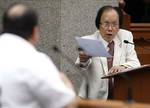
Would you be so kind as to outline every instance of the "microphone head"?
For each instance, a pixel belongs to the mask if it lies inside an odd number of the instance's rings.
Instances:
[[[124,43],[129,43],[129,41],[128,40],[124,40]]]
[[[84,50],[80,47],[79,46],[77,50],[79,51],[83,51]]]
[[[61,52],[60,51],[57,46],[53,45],[55,46],[52,47],[53,51],[57,52]]]

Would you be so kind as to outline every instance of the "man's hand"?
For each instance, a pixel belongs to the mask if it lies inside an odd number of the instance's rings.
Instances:
[[[61,71],[60,76],[65,85],[69,88],[73,90],[74,90],[74,88],[71,82],[66,75],[62,72]],[[64,108],[76,108],[77,104],[76,99],[74,100],[65,106]]]
[[[86,62],[90,59],[88,58],[91,58],[91,56],[87,55],[82,51],[80,51],[79,54],[80,62]]]
[[[114,66],[110,69],[108,73],[115,73],[120,72],[126,69],[128,67],[126,67],[122,65],[118,66]]]
[[[60,75],[60,77],[66,86],[71,89],[74,90],[74,88],[71,82],[65,74],[61,72]]]

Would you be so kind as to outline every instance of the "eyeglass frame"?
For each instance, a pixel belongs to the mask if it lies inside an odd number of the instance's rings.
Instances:
[[[107,22],[101,23],[102,22],[98,23],[106,30],[111,26],[112,29],[118,29],[119,27],[119,23],[109,23]]]

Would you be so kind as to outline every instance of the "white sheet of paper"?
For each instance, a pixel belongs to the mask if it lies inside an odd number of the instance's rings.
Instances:
[[[81,47],[87,55],[94,57],[112,57],[107,51],[101,41],[98,40],[88,39],[83,38],[79,37],[75,37],[76,40],[80,48]]]

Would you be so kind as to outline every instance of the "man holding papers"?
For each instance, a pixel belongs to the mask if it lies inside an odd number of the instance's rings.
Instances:
[[[111,56],[112,57],[96,56],[90,55],[83,49],[83,51],[79,51],[79,57],[77,58],[76,65],[81,68],[84,72],[82,72],[84,76],[85,75],[79,91],[79,96],[84,99],[112,99],[113,97],[112,89],[111,89],[113,85],[113,81],[111,80],[105,79],[101,79],[101,77],[105,75],[110,73],[119,72],[127,68],[131,68],[140,66],[139,59],[138,61],[137,55],[134,48],[134,45],[132,45],[124,43],[124,40],[128,40],[129,42],[133,42],[133,38],[132,33],[126,30],[120,29],[119,28],[119,15],[115,9],[111,6],[104,6],[98,11],[97,16],[95,22],[95,24],[98,30],[94,33],[94,34],[82,37],[83,39],[87,39],[96,40],[100,41]]]

